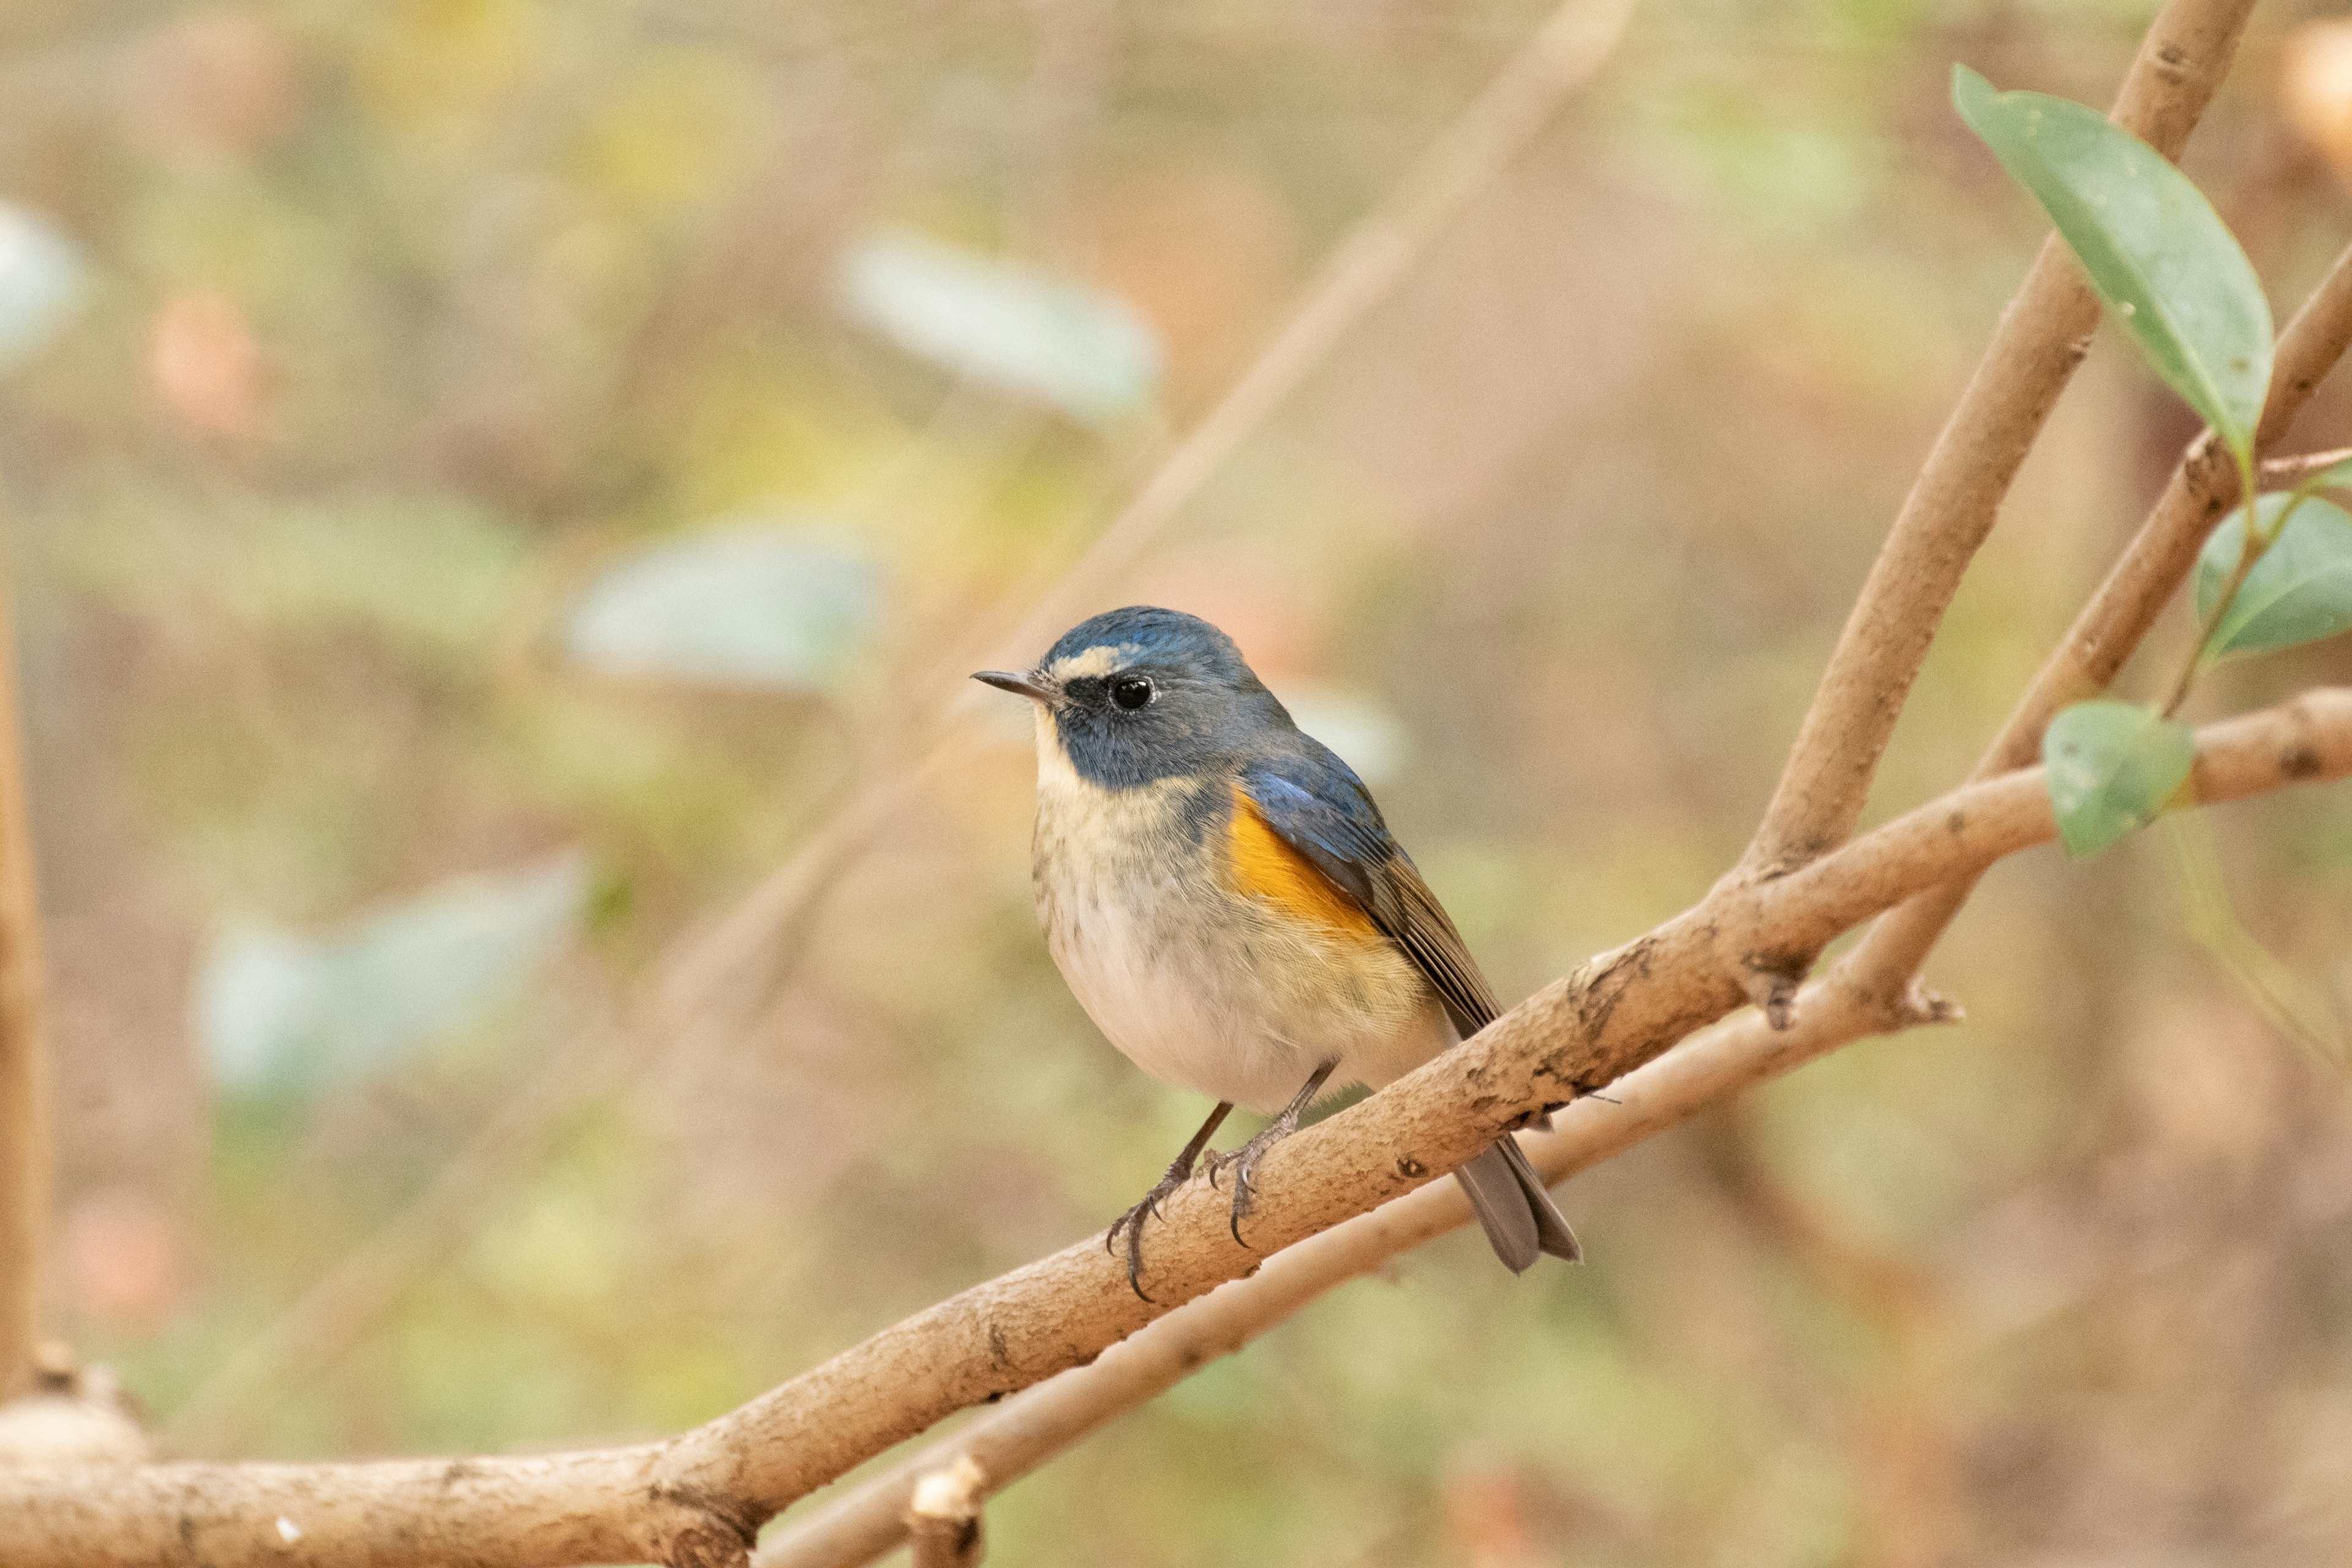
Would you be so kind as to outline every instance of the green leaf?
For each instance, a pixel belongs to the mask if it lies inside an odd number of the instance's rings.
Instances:
[[[2054,97],[2022,91],[2000,92],[1966,67],[1955,67],[1952,98],[1959,113],[2016,179],[2041,203],[2081,263],[2095,291],[2121,317],[2158,374],[2207,420],[2242,461],[2250,452],[2272,372],[2273,328],[2267,301],[2252,268],[2229,229],[2195,185],[2157,151],[2087,107]]]
[[[2294,506],[2284,526],[2250,572],[2210,643],[2209,658],[2253,653],[2290,647],[2352,631],[2352,515],[2327,500],[2308,497]],[[2247,517],[2242,507],[2233,511],[2213,532],[2200,557],[2195,576],[2200,623],[2210,617],[2221,588],[2241,558]],[[2259,497],[2257,515],[2265,535],[2278,529],[2279,517],[2293,502],[2286,494]]]
[[[2056,715],[2044,732],[2042,751],[2047,784],[2063,844],[2070,856],[2091,855],[2158,816],[2189,775],[2194,758],[2194,735],[2187,726],[2163,718],[2146,707],[2118,702],[2096,701],[2075,705]]]

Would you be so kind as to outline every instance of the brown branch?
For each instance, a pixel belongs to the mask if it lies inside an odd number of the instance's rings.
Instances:
[[[1976,372],[1913,485],[1841,634],[1770,803],[1736,875],[1768,878],[1803,863],[1848,837],[1860,816],[1881,756],[1949,601],[2049,413],[2088,347],[2101,309],[2063,244],[2053,233],[2004,315]],[[2172,0],[2151,26],[2115,103],[2112,119],[2175,158],[2225,74],[2253,0]]]
[[[0,1399],[31,1391],[37,1347],[43,1247],[49,1220],[50,1147],[46,1111],[46,1059],[41,1032],[42,966],[36,882],[26,801],[13,626],[7,605],[8,575],[0,569]]]
[[[570,1053],[485,1123],[422,1195],[340,1261],[256,1339],[244,1345],[164,1424],[163,1437],[182,1449],[233,1447],[242,1436],[265,1388],[325,1363],[386,1308],[399,1290],[452,1247],[481,1202],[534,1158],[564,1114],[627,1081],[651,1035],[665,1051],[719,1032],[717,1017],[787,963],[822,898],[914,792],[953,756],[955,731],[950,729],[924,756],[864,786],[794,854],[721,915],[681,936],[657,967],[659,979],[627,1023],[604,1032],[592,1056]],[[1395,292],[1430,247],[1600,69],[1620,38],[1631,0],[1566,0],[1489,86],[1334,251],[1278,333],[1202,419],[1158,466],[1087,552],[1044,589],[1011,631],[992,640],[1028,659],[1055,616],[1135,558],[1370,313]],[[955,660],[950,712],[971,712],[962,670],[988,658]]]
[[[716,1421],[659,1445],[553,1457],[313,1466],[151,1466],[125,1471],[60,1468],[0,1472],[0,1561],[18,1568],[86,1563],[96,1553],[116,1563],[371,1564],[426,1559],[455,1564],[533,1565],[651,1557],[687,1568],[744,1563],[756,1522],[955,1410],[995,1399],[1088,1361],[1169,1310],[1138,1299],[1097,1237],[929,1308]],[[1764,887],[1721,885],[1696,908],[1549,987],[1465,1043],[1362,1103],[1276,1146],[1245,1248],[1232,1240],[1223,1196],[1198,1182],[1178,1193],[1154,1234],[1147,1284],[1159,1303],[1181,1304],[1251,1270],[1261,1258],[1443,1175],[1537,1107],[1601,1088],[1741,1004],[1744,970],[1758,944],[1820,942],[1895,901],[2053,837],[2053,823],[2038,768],[1966,785]],[[2200,731],[2195,795],[2210,803],[2352,773],[2352,689],[2331,689]]]
[[[2260,467],[2260,479],[2267,489],[2290,489],[2315,475],[2352,458],[2352,447],[2265,460]]]
[[[983,1556],[981,1503],[987,1491],[986,1473],[968,1453],[916,1478],[904,1515],[905,1529],[912,1548],[912,1568],[977,1568]]]

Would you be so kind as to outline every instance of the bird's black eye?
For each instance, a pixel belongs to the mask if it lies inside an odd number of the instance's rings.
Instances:
[[[1149,678],[1138,675],[1125,675],[1112,681],[1109,690],[1112,700],[1120,709],[1130,710],[1139,710],[1150,703],[1155,694],[1154,684]]]

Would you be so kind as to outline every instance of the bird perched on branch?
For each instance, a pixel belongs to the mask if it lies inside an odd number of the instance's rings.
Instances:
[[[1212,1182],[1231,1172],[1234,1239],[1251,1209],[1255,1166],[1327,1087],[1387,1085],[1485,1026],[1499,1008],[1454,925],[1348,764],[1298,729],[1223,633],[1197,616],[1132,606],[1097,616],[1071,629],[1031,672],[981,671],[973,679],[1032,700],[1036,709],[1038,806],[1034,843],[1034,899],[1052,955],[1086,1011],[1118,1048],[1154,1078],[1213,1097],[1219,1103],[1155,1187],[1109,1227],[1107,1247],[1125,1237],[1129,1280],[1140,1296],[1142,1225],[1193,1172],[1215,1131],[1235,1104],[1273,1116],[1271,1124],[1231,1153],[1208,1156]],[[1517,1272],[1545,1253],[1576,1261],[1580,1245],[1510,1134],[1455,1171],[1497,1256]]]

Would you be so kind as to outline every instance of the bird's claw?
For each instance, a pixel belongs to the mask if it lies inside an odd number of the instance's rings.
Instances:
[[[1149,1303],[1152,1299],[1143,1290],[1139,1279],[1142,1264],[1141,1237],[1144,1219],[1162,1217],[1162,1204],[1192,1177],[1192,1166],[1181,1162],[1172,1166],[1142,1199],[1112,1222],[1106,1233],[1106,1252],[1115,1252],[1121,1234],[1125,1231],[1129,1282],[1139,1298]]]
[[[1254,1173],[1264,1153],[1295,1129],[1279,1120],[1229,1153],[1211,1155],[1206,1163],[1208,1175],[1213,1187],[1219,1186],[1219,1177],[1230,1167],[1234,1176],[1234,1196],[1229,1219],[1229,1228],[1237,1245],[1250,1248],[1239,1227],[1252,1209],[1255,1187]]]

